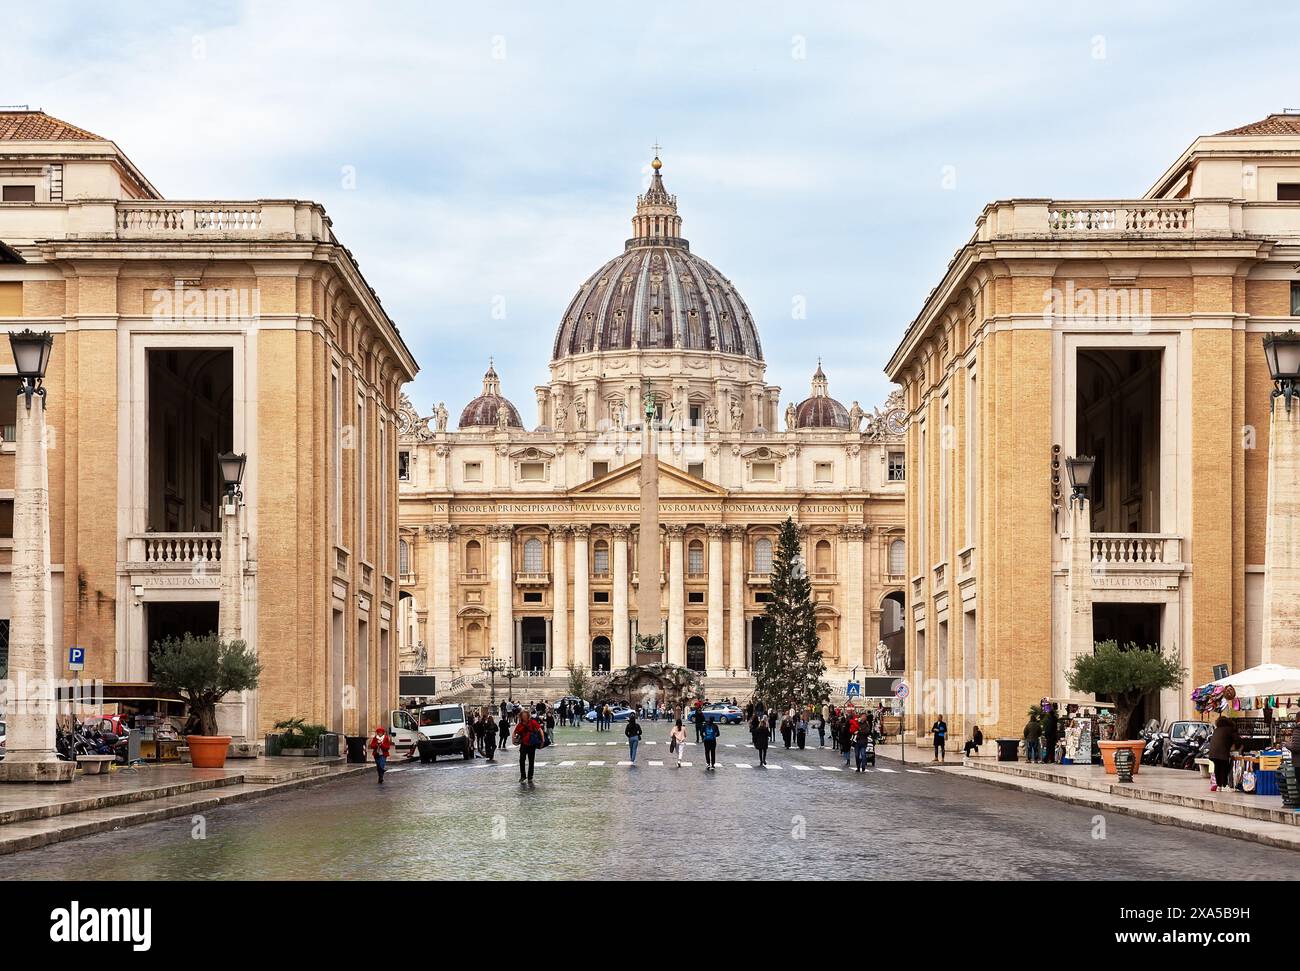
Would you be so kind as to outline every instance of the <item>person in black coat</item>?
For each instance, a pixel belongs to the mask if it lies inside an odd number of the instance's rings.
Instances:
[[[1214,767],[1216,789],[1230,788],[1231,753],[1234,747],[1240,747],[1241,741],[1235,720],[1222,715],[1217,719],[1210,742],[1208,755]]]

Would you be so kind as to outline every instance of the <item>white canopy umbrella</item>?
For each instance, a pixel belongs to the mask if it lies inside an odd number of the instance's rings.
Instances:
[[[1273,663],[1265,663],[1211,683],[1215,685],[1234,687],[1239,695],[1249,696],[1300,695],[1300,668],[1291,667]]]

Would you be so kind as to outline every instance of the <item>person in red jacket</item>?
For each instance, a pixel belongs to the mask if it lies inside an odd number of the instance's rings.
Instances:
[[[392,741],[383,725],[376,727],[375,733],[369,741],[369,747],[372,752],[377,769],[378,779],[378,784],[383,784],[388,755],[392,747]]]
[[[540,724],[527,709],[520,707],[512,737],[519,749],[520,781],[531,783],[533,777],[535,753],[542,746],[543,731]]]

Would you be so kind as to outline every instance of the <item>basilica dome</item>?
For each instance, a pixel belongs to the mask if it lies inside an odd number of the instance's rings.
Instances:
[[[632,238],[626,241],[624,250],[589,277],[568,305],[554,341],[552,361],[596,351],[675,349],[738,355],[762,362],[762,349],[752,315],[732,283],[709,263],[690,252],[688,241],[681,237],[681,217],[677,214],[676,197],[666,193],[660,171],[662,164],[656,156],[650,189],[638,198]]]
[[[829,396],[827,378],[819,362],[812,381],[811,395],[800,403],[795,410],[795,428],[832,428],[848,430],[850,426],[849,412],[839,401]]]
[[[465,429],[499,427],[502,420],[501,413],[505,414],[504,422],[507,427],[522,428],[523,424],[518,411],[512,403],[500,393],[500,380],[491,362],[484,376],[482,394],[468,403],[461,412],[458,428]]]

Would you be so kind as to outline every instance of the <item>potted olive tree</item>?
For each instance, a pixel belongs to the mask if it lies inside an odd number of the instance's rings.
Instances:
[[[174,690],[185,700],[188,710],[186,737],[192,765],[201,768],[222,768],[232,737],[218,734],[216,707],[227,694],[256,688],[263,667],[243,640],[222,642],[215,633],[197,636],[187,633],[181,638],[169,638],[154,644],[151,656],[155,686],[164,690]]]
[[[1187,672],[1179,666],[1176,650],[1165,655],[1157,646],[1143,648],[1131,642],[1122,646],[1113,639],[1096,643],[1094,653],[1077,657],[1066,678],[1072,691],[1111,697],[1114,706],[1115,739],[1098,742],[1106,772],[1115,775],[1114,753],[1119,749],[1129,747],[1134,754],[1133,769],[1137,773],[1145,743],[1140,739],[1130,740],[1131,722],[1134,711],[1143,699],[1153,692],[1180,686]]]

